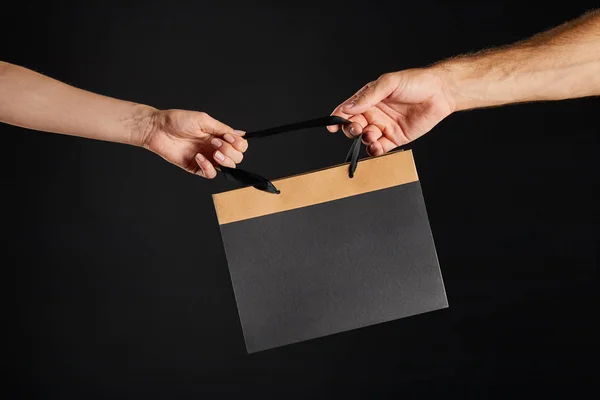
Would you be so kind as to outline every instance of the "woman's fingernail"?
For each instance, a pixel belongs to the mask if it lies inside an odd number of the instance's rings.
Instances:
[[[216,148],[220,148],[222,146],[222,142],[218,139],[217,138],[213,138],[212,140],[211,138],[211,144]]]
[[[345,104],[343,108],[348,109],[352,108],[353,106],[354,108],[355,102],[353,101],[351,102],[350,102],[346,104]]]
[[[233,133],[237,135],[244,135],[246,132],[242,130],[234,130]]]
[[[204,162],[205,160],[206,162],[206,158],[200,153],[199,152],[196,156],[196,160],[200,163]]]
[[[353,136],[357,136],[357,134],[356,130],[354,126],[351,126],[349,129],[350,134]]]
[[[231,135],[229,134],[225,134],[223,137],[223,139],[229,143],[233,143],[235,142],[235,138]]]
[[[224,161],[225,160],[225,156],[219,151],[216,151],[214,155],[215,158],[220,161]]]

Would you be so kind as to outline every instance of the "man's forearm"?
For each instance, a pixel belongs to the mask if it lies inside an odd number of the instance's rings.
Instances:
[[[512,103],[549,100],[555,100],[600,95],[600,12],[596,11],[526,40],[504,48],[487,50],[476,54],[458,57],[435,64],[432,68],[440,73],[446,83],[449,93],[454,100],[456,110],[495,106]]]
[[[0,121],[36,130],[72,135],[101,140],[138,145],[143,132],[141,132],[155,110],[151,107],[120,100],[81,90],[25,68],[0,61]]]

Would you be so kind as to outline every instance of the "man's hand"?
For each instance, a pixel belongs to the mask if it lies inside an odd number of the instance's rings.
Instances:
[[[353,96],[335,109],[332,115],[337,115],[355,122],[342,128],[349,138],[363,133],[363,140],[370,155],[380,155],[417,138],[428,132],[443,119],[455,111],[524,102],[556,100],[600,95],[600,10],[589,12],[574,20],[510,46],[482,51],[474,54],[454,57],[427,68],[406,70],[382,75],[379,79],[366,85]],[[333,132],[338,131],[339,125],[327,128]]]
[[[366,85],[353,96],[336,108],[332,114],[346,118],[354,122],[343,127],[344,133],[349,137],[353,137],[363,133],[363,143],[368,146],[367,151],[373,156],[381,155],[397,147],[410,142],[428,132],[443,119],[455,110],[455,103],[448,90],[442,76],[432,69],[411,69],[382,75],[379,79]],[[340,126],[332,126],[328,128],[331,132],[336,132]]]
[[[139,144],[159,155],[165,159],[189,172],[211,179],[215,177],[217,173],[215,168],[219,165],[234,167],[243,160],[243,153],[248,149],[248,143],[243,137],[245,132],[234,130],[230,127],[212,118],[207,113],[181,110],[163,110],[152,113],[141,125]]]

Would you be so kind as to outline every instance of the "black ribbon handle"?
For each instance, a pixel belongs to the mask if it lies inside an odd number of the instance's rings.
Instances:
[[[285,125],[258,131],[246,133],[244,137],[248,139],[260,138],[291,131],[315,127],[321,127],[335,125],[343,125],[352,122],[339,116],[329,116]],[[279,195],[280,191],[275,187],[271,181],[260,175],[237,168],[233,168],[220,166],[221,171],[227,179],[240,183],[246,186],[252,186],[260,190]],[[350,162],[349,171],[349,177],[353,178],[356,168],[361,145],[362,134],[354,139],[346,158],[345,162]]]

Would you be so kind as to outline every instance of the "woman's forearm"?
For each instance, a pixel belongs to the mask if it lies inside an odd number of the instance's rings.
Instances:
[[[155,110],[151,107],[107,97],[76,88],[22,67],[0,61],[0,121],[30,129],[78,136],[95,139],[137,145],[142,136],[144,127]]]
[[[461,110],[515,103],[535,101],[554,100],[600,95],[600,12],[596,11],[587,14],[575,20],[521,42],[506,47],[458,57],[438,63],[432,68],[440,72],[446,82],[457,111]]]

